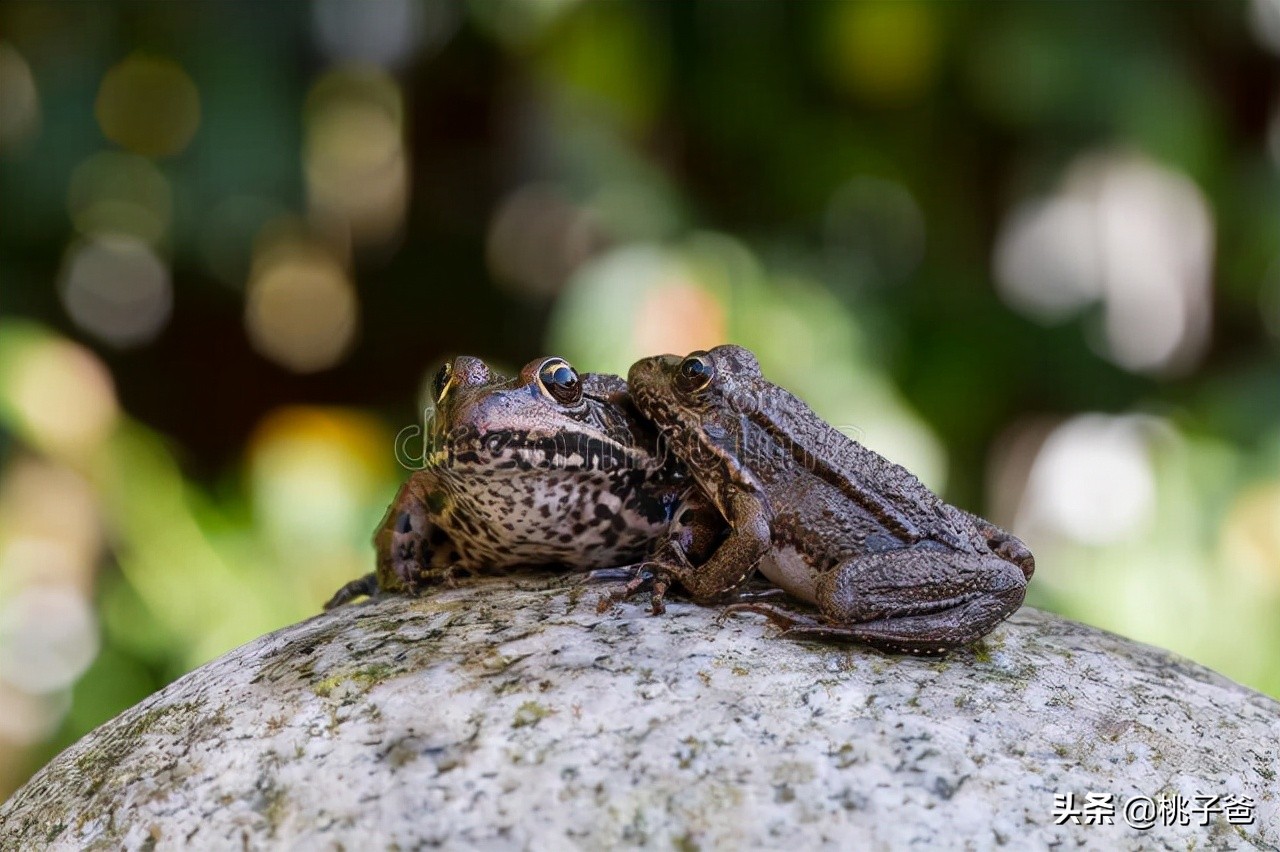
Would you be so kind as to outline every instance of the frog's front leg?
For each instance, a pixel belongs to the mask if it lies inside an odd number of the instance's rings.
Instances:
[[[762,500],[752,494],[743,492],[735,495],[729,505],[729,530],[709,558],[699,563],[690,560],[683,548],[666,546],[651,560],[656,578],[678,582],[697,603],[710,603],[733,591],[749,578],[771,546],[769,517]]]
[[[372,596],[380,591],[398,592],[403,591],[416,592],[419,587],[450,576],[441,573],[452,554],[452,549],[442,546],[448,543],[448,536],[431,522],[427,509],[424,487],[415,474],[402,485],[375,534],[373,542],[376,554],[376,571],[346,584],[329,599],[324,608],[331,609],[365,595]]]
[[[788,637],[847,639],[859,641],[882,650],[922,654],[940,654],[979,639],[1016,610],[1023,601],[1027,582],[1021,567],[998,557],[914,548],[857,557],[820,576],[815,592],[822,618],[817,619],[768,604],[747,603],[730,606],[727,611],[752,611],[768,616]]]
[[[601,613],[613,605],[629,599],[644,588],[650,589],[652,614],[659,615],[665,611],[665,595],[672,583],[678,583],[699,603],[714,602],[734,590],[749,577],[770,545],[768,518],[760,501],[748,495],[739,495],[730,506],[734,517],[732,528],[727,530],[723,519],[713,505],[701,493],[690,496],[672,524],[669,533],[645,561],[627,568],[630,579],[623,587],[601,597],[597,608]],[[598,572],[602,578],[608,576],[606,572]]]
[[[371,572],[355,580],[350,581],[344,585],[323,605],[323,609],[327,611],[343,605],[358,598],[367,596],[372,597],[378,593],[379,589],[376,573]]]

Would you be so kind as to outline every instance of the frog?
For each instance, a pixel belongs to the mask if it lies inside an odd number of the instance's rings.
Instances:
[[[680,536],[678,516],[688,511],[684,501],[691,486],[674,457],[657,455],[657,434],[632,406],[624,379],[605,373],[580,373],[559,355],[533,359],[512,378],[493,370],[480,358],[460,355],[446,362],[435,375],[430,389],[435,410],[424,431],[422,465],[401,486],[374,535],[376,570],[344,585],[324,606],[327,611],[363,596],[398,593],[415,594],[428,587],[453,584],[470,575],[506,573],[520,568],[550,566],[589,572],[637,564],[658,536]]]
[[[678,541],[661,539],[648,570],[666,583],[677,582],[697,601],[721,600],[758,571],[790,600],[816,607],[817,613],[761,599],[741,600],[726,606],[725,614],[752,612],[766,616],[788,638],[859,642],[886,652],[941,655],[978,640],[1021,606],[1035,566],[1033,554],[1021,540],[980,517],[946,503],[907,470],[869,449],[824,421],[804,401],[765,378],[756,357],[747,349],[729,344],[687,354],[654,356],[635,362],[627,376],[632,399],[729,527],[722,541],[702,564],[682,553]]]

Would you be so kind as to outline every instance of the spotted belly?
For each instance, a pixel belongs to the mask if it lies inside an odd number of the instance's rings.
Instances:
[[[619,478],[593,472],[590,476],[578,471],[559,476],[511,471],[504,475],[471,476],[456,487],[446,489],[445,503],[435,520],[452,542],[460,566],[476,572],[496,572],[520,566],[558,565],[583,570],[628,564],[644,558],[651,541],[665,531],[668,521],[652,517],[641,489],[626,486]]]

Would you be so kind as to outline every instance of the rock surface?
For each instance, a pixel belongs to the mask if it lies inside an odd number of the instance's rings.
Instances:
[[[340,609],[268,635],[192,672],[65,750],[0,808],[1,848],[409,848],[566,849],[648,844],[661,848],[904,848],[913,843],[945,848],[1084,846],[1095,848],[1276,848],[1280,843],[1280,705],[1182,658],[1026,608],[973,649],[939,660],[884,656],[862,648],[783,641],[756,615],[716,621],[717,610],[673,602],[666,617],[650,617],[638,603],[597,615],[598,590],[564,578],[490,581],[417,600],[391,599]],[[1142,831],[1126,825],[1124,805],[1132,796],[1248,796],[1254,800],[1252,824],[1235,824],[1224,811]],[[1055,794],[1073,794],[1078,808],[1090,792],[1114,796],[1114,825],[1054,825]]]

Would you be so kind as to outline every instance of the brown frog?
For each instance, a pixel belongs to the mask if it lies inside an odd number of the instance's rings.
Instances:
[[[737,603],[728,610],[764,613],[790,637],[852,639],[889,651],[937,654],[980,638],[1021,605],[1035,562],[1023,542],[982,519],[943,502],[908,471],[865,448],[822,420],[802,401],[764,378],[754,355],[744,348],[727,345],[681,357],[669,355],[642,359],[631,368],[627,381],[635,404],[654,425],[731,529],[707,562],[696,565],[673,541],[664,544],[655,558],[657,579],[678,581],[698,601],[716,600],[740,585],[756,568],[790,596],[818,605],[818,617],[763,602]]]
[[[643,556],[654,538],[671,529],[690,485],[676,461],[662,461],[655,452],[656,432],[634,411],[623,379],[607,374],[578,374],[566,360],[552,356],[529,362],[514,379],[495,373],[479,358],[461,356],[444,365],[433,381],[435,412],[424,439],[424,465],[403,484],[376,533],[377,571],[345,585],[325,604],[327,609],[379,591],[411,591],[472,573],[509,571],[516,567],[553,565],[585,570],[629,564]]]

